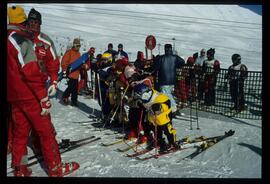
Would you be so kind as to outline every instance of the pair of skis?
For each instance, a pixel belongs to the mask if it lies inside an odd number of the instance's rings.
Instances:
[[[89,136],[90,137],[86,137],[86,138],[74,141],[73,141],[69,139],[62,139],[62,141],[58,144],[59,148],[60,154],[64,154],[65,153],[76,149],[86,145],[92,143],[101,139],[101,137]],[[31,162],[27,164],[28,167],[32,166],[38,163],[43,161],[44,160],[41,153],[40,154],[34,155],[28,158],[28,162],[31,161]],[[9,174],[13,172],[13,170],[7,173],[8,174]]]
[[[143,160],[141,161],[148,160],[154,158],[158,158],[162,156],[166,155],[189,148],[190,147],[185,147],[185,145],[197,143],[202,142],[197,148],[195,152],[191,154],[184,158],[185,159],[192,159],[209,148],[216,144],[222,140],[233,135],[234,135],[235,131],[231,130],[230,130],[227,132],[223,135],[211,137],[203,137],[205,136],[198,137],[194,139],[190,140],[187,138],[181,139],[183,140],[178,141],[178,144],[181,146],[178,148],[171,148],[163,152],[158,153],[156,154],[152,154],[149,156],[144,157],[140,157],[140,156],[152,151],[153,149],[157,149],[153,147],[149,148],[148,147],[142,150],[136,152],[132,154],[126,154],[127,157],[132,157],[137,159],[138,160]],[[182,160],[181,158],[180,162]]]

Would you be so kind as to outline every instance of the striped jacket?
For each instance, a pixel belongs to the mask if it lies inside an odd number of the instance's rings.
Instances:
[[[33,43],[31,40],[29,34],[25,30],[23,26],[14,24],[9,24],[7,28],[8,33],[7,36],[7,98],[8,102],[12,102],[30,100],[40,100],[48,95],[47,90],[45,87],[45,83],[48,77],[46,73],[42,72],[38,63],[37,58],[35,52],[33,48]]]
[[[58,77],[59,65],[60,65],[59,60],[53,41],[45,34],[41,32],[39,34],[35,35],[33,40],[36,54],[39,57],[37,58],[42,58],[42,60],[44,63],[46,72],[47,72],[50,78],[51,82],[56,81],[57,81]]]

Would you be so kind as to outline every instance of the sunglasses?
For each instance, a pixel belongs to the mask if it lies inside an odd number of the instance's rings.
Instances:
[[[80,48],[82,46],[79,44],[74,44],[74,47]]]

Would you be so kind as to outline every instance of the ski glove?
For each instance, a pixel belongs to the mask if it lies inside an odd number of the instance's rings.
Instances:
[[[45,116],[49,114],[49,110],[51,107],[51,103],[49,99],[48,100],[48,96],[46,97],[42,99],[41,98],[40,104],[42,109],[41,114],[43,116]]]
[[[54,96],[56,94],[57,88],[57,81],[53,81],[53,82],[48,89],[48,92],[49,96]]]

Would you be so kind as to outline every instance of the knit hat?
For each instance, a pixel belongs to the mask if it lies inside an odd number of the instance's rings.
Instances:
[[[9,20],[9,23],[15,23],[19,24],[25,22],[27,18],[23,8],[20,6],[11,6],[13,7],[9,7],[7,11]]]
[[[113,48],[113,44],[111,42],[110,44],[109,42],[108,47]]]
[[[41,26],[42,22],[41,17],[41,14],[40,13],[33,8],[32,8],[29,13],[28,15],[28,19],[29,21],[32,20],[38,20]]]
[[[120,43],[118,46],[118,48],[123,48],[123,44]]]

